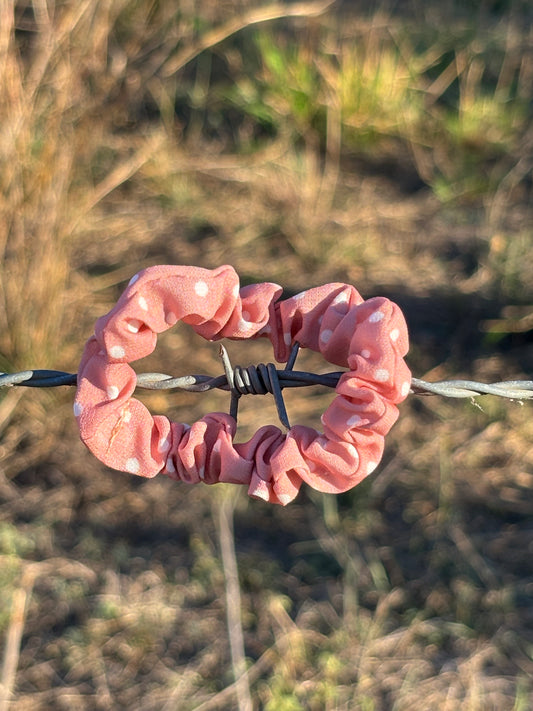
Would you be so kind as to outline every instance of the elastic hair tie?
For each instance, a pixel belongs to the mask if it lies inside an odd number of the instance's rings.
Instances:
[[[400,307],[382,296],[364,301],[353,286],[335,283],[313,288],[279,302],[283,288],[270,282],[239,287],[239,277],[230,265],[211,270],[184,266],[153,266],[138,273],[130,281],[114,308],[96,322],[94,335],[87,341],[78,372],[78,385],[74,408],[83,442],[98,459],[111,468],[151,478],[160,472],[180,482],[213,484],[219,482],[248,485],[248,495],[285,506],[295,498],[303,481],[320,492],[340,493],[353,487],[376,468],[383,454],[384,438],[398,417],[397,404],[408,395],[412,378],[403,358],[408,349],[408,332]],[[273,425],[262,426],[247,443],[233,443],[237,421],[228,413],[209,413],[191,425],[174,423],[164,416],[152,416],[146,407],[132,396],[138,380],[129,364],[154,352],[158,335],[180,321],[188,324],[206,340],[270,338],[276,361],[286,363],[295,344],[321,353],[328,362],[346,368],[335,388],[336,396],[322,416],[323,433],[307,426],[293,425],[286,434]]]

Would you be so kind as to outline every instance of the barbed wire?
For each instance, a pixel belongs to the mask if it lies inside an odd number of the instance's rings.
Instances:
[[[286,367],[282,370],[277,370],[272,363],[247,366],[230,366],[225,349],[221,346],[221,355],[225,361],[225,374],[217,376],[195,374],[176,377],[164,373],[150,372],[137,374],[137,387],[150,390],[179,390],[191,392],[204,392],[214,389],[230,391],[234,389],[240,394],[265,394],[272,391],[271,377],[276,378],[281,389],[317,385],[334,388],[345,371],[338,371],[319,374],[303,371],[292,370],[299,348],[294,348]],[[431,382],[412,377],[410,393],[417,395],[437,395],[452,398],[470,398],[482,395],[492,395],[513,400],[533,400],[533,380],[511,380],[488,383],[484,383],[472,380],[447,380]],[[73,386],[77,384],[77,374],[54,370],[39,369],[10,373],[0,372],[0,387],[16,386],[40,388],[44,387]]]
[[[136,374],[137,387],[150,390],[178,390],[190,392],[204,392],[214,389],[231,391],[229,414],[237,420],[239,400],[242,395],[272,393],[279,418],[284,427],[290,429],[290,423],[282,393],[282,389],[318,385],[334,388],[345,371],[338,371],[321,374],[292,370],[298,350],[296,343],[284,370],[278,370],[273,363],[247,366],[232,366],[225,348],[220,347],[225,373],[215,377],[198,374],[177,377],[157,372]],[[519,401],[533,399],[533,381],[510,380],[487,384],[469,380],[451,380],[431,382],[412,377],[410,393],[418,395],[438,395],[451,398],[472,398],[488,394]],[[54,370],[27,370],[15,373],[0,373],[0,387],[18,386],[29,387],[52,387],[77,384],[77,374]]]

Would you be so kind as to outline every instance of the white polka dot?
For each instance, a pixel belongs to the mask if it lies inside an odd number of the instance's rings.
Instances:
[[[142,325],[143,322],[137,319],[132,319],[128,322],[127,326],[127,330],[131,332],[132,333],[138,333],[139,330]]]
[[[370,358],[371,354],[369,350],[367,349],[363,349],[361,352],[361,356],[366,359]]]
[[[271,328],[269,324],[267,324],[262,328],[260,333],[265,334],[269,334],[272,332]]]
[[[394,342],[396,342],[398,340],[400,333],[399,329],[395,328],[390,333],[390,339]]]
[[[383,368],[381,369],[377,369],[374,374],[374,378],[379,382],[387,382],[390,378],[390,374],[388,370]]]
[[[369,322],[374,323],[380,322],[380,321],[384,319],[384,313],[378,310],[370,315],[369,320]]]
[[[116,400],[119,394],[119,389],[117,386],[111,385],[107,387],[107,395],[110,400]]]
[[[292,497],[290,495],[286,494],[278,494],[278,498],[280,502],[284,506],[288,504],[292,501]]]
[[[335,298],[333,302],[334,304],[347,303],[349,300],[349,296],[347,292],[340,292]]]
[[[214,445],[212,451],[218,453],[222,450],[221,449],[222,445],[220,440],[217,440]]]
[[[253,496],[258,499],[268,502],[270,497],[269,496],[268,490],[264,489],[260,489],[258,488],[253,492]]]
[[[361,422],[362,418],[358,415],[353,415],[346,421],[347,426],[352,427],[357,425]]]
[[[245,321],[250,321],[250,314],[248,311],[244,310],[243,312],[242,310],[242,319]]]
[[[401,393],[402,397],[406,397],[409,393],[411,388],[411,386],[409,382],[404,382],[401,387]]]
[[[194,290],[197,295],[202,298],[206,297],[209,291],[209,288],[206,282],[202,281],[197,281],[194,286]]]
[[[170,448],[170,440],[169,435],[166,435],[166,436],[160,439],[158,443],[158,450],[163,453],[168,451]]]
[[[199,478],[203,481],[205,478],[205,467],[203,466],[201,466],[198,471]]]
[[[171,457],[169,457],[166,461],[165,469],[168,472],[174,473],[176,470],[173,461]]]
[[[246,331],[251,329],[255,327],[253,323],[242,318],[241,318],[238,325],[238,329],[241,331]]]
[[[125,467],[128,472],[133,474],[137,474],[138,473],[140,469],[140,465],[139,461],[135,458],[129,458],[126,462]]]
[[[125,410],[123,413],[122,418],[124,423],[129,423],[132,417],[132,414],[130,410]]]
[[[130,280],[128,284],[129,286],[134,284],[139,278],[139,274],[135,274]]]
[[[170,311],[166,313],[165,318],[166,323],[172,326],[176,323],[178,319],[175,313],[171,311]]]
[[[290,345],[292,340],[291,333],[287,332],[285,333],[284,334],[284,342],[286,345]]]
[[[378,463],[373,461],[369,461],[367,465],[367,474],[371,474],[377,468],[378,464]]]
[[[332,330],[328,329],[324,329],[320,334],[320,340],[324,343],[328,343],[331,338],[333,334]]]
[[[75,416],[77,417],[81,415],[83,411],[83,406],[80,402],[75,402],[73,406],[73,411]]]
[[[323,320],[323,314],[318,317],[317,322],[320,326],[321,325]]]
[[[125,350],[122,346],[116,345],[117,346],[112,346],[109,351],[109,353],[112,358],[116,358],[118,359],[123,358],[125,354]]]
[[[146,299],[142,296],[141,295],[138,299],[138,304],[141,309],[145,311],[148,311],[148,305]]]

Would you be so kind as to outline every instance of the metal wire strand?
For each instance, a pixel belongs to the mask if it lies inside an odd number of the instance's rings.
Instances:
[[[273,364],[262,366],[234,367],[230,365],[225,374],[215,377],[197,374],[176,377],[161,373],[145,373],[137,374],[137,387],[151,390],[166,390],[175,389],[192,392],[204,392],[215,388],[237,392],[240,396],[244,394],[259,394],[272,393],[279,383],[280,389],[316,385],[335,388],[344,371],[339,371],[320,374],[292,370],[298,350],[296,343],[285,369],[277,370]],[[453,398],[468,398],[488,394],[513,400],[533,400],[533,380],[512,380],[489,383],[485,383],[469,380],[449,380],[433,382],[412,378],[410,393],[418,395],[437,395]],[[26,370],[21,372],[9,373],[0,372],[0,387],[13,386],[36,387],[53,387],[65,385],[76,385],[78,375],[56,370]]]
[[[264,394],[269,393],[273,395],[280,421],[286,428],[291,429],[282,393],[282,388],[278,372],[273,363],[265,364],[261,363],[257,366],[249,366],[245,368],[241,366],[232,366],[226,348],[221,344],[219,352],[222,359],[227,381],[231,392],[230,415],[237,419],[238,403],[242,394]],[[280,373],[287,373],[295,362],[299,348],[299,344],[295,343],[292,349],[290,357],[285,370]]]
[[[411,392],[415,394],[429,395],[434,394],[452,398],[465,398],[478,395],[489,394],[515,400],[526,400],[533,399],[533,380],[526,381],[516,380],[504,381],[487,384],[469,380],[450,380],[431,383],[412,377],[411,386]]]
[[[29,387],[53,387],[63,385],[76,385],[77,381],[77,375],[55,370],[27,370],[14,373],[8,373],[0,372],[0,387],[7,386],[17,385]]]

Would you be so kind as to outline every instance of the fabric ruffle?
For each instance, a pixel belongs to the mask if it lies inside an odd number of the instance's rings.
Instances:
[[[353,286],[337,283],[310,289],[280,302],[282,288],[269,282],[239,288],[239,277],[230,265],[211,270],[185,266],[154,266],[135,275],[113,309],[97,321],[94,335],[86,344],[78,372],[78,386],[74,408],[83,442],[97,458],[112,468],[148,477],[161,473],[185,483],[212,483],[223,482],[247,485],[250,496],[285,505],[295,498],[303,482],[322,492],[338,493],[352,488],[377,467],[383,452],[384,438],[398,417],[397,405],[409,394],[411,375],[403,359],[408,349],[407,326],[398,306],[382,296],[364,301]],[[226,413],[210,413],[191,426],[172,422],[165,416],[152,416],[146,407],[132,396],[136,385],[136,375],[129,363],[149,355],[156,347],[157,335],[180,321],[190,325],[199,335],[209,340],[267,337],[271,341],[277,362],[286,362],[294,343],[321,353],[328,362],[347,369],[338,382],[335,397],[322,416],[323,432],[296,424],[285,434],[274,426],[261,427],[247,443],[234,443],[236,421]]]

